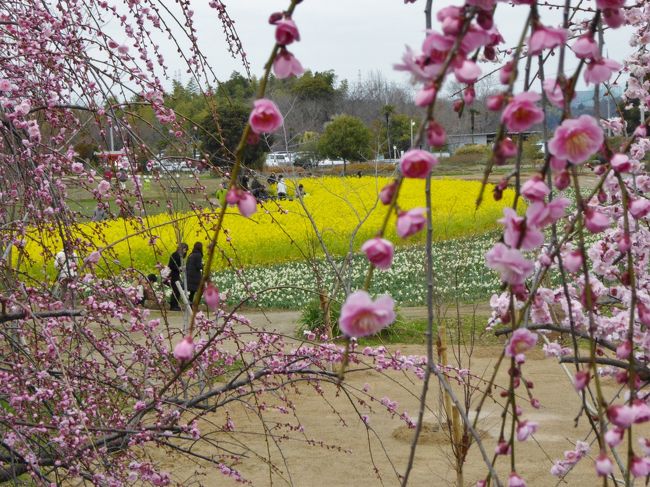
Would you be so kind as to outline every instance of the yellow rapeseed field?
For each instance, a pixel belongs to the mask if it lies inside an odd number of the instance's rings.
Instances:
[[[316,226],[330,253],[337,257],[358,249],[365,240],[375,235],[386,215],[387,208],[377,201],[378,192],[390,179],[366,177],[359,178],[321,177],[286,181],[291,195],[298,183],[303,184],[306,195],[303,199],[307,212],[298,200],[268,201],[249,219],[241,217],[235,208],[229,208],[224,223],[224,231],[218,240],[220,253],[216,263],[217,269],[226,266],[228,257],[237,265],[264,265],[302,259],[306,257],[324,255],[311,222]],[[145,273],[154,271],[157,263],[165,265],[176,244],[178,235],[192,247],[196,241],[208,242],[216,219],[216,212],[165,214],[143,217],[144,227],[135,220],[118,219],[100,223],[80,223],[72,231],[87,243],[87,252],[97,249],[103,250],[99,270],[108,266],[133,267]],[[487,197],[479,210],[475,212],[475,200],[480,186],[479,182],[444,179],[432,181],[432,203],[435,240],[440,240],[483,233],[496,227],[504,206],[512,204],[513,193],[507,190],[499,203]],[[47,255],[60,251],[60,241],[55,235],[31,234],[25,246],[21,269],[26,270],[33,276],[53,273],[51,259]],[[403,210],[424,205],[424,180],[405,180],[398,202]],[[423,241],[424,233],[401,242],[395,235],[395,218],[393,214],[388,225],[387,237],[400,245]],[[42,252],[45,245],[50,252]]]

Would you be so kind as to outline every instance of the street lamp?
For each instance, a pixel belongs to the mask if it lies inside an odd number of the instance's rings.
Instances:
[[[410,124],[410,148],[413,149],[413,141],[414,143],[413,134],[413,128],[416,122],[411,119]]]

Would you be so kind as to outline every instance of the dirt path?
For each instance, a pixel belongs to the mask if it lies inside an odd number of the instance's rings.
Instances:
[[[412,374],[392,371],[380,372],[371,369],[351,371],[346,376],[344,389],[323,381],[319,395],[310,384],[300,383],[286,391],[285,400],[266,394],[263,414],[243,403],[233,403],[206,417],[201,426],[201,430],[224,424],[229,417],[234,424],[235,432],[214,434],[212,446],[199,443],[192,446],[197,453],[210,457],[218,446],[245,453],[245,457],[235,468],[256,486],[345,486],[374,485],[397,486],[407,464],[412,432],[398,416],[405,412],[415,419],[422,382]],[[541,401],[541,409],[532,409],[524,389],[518,401],[525,418],[539,423],[540,427],[533,439],[517,444],[517,472],[525,478],[529,486],[557,486],[559,481],[549,473],[554,460],[562,458],[564,450],[572,450],[575,440],[592,441],[583,415],[578,422],[574,421],[580,410],[580,402],[567,376],[554,359],[544,359],[541,349],[529,353],[524,370],[525,378],[535,383],[531,393]],[[439,389],[434,379],[428,398],[424,424],[426,429],[417,451],[410,486],[436,486],[455,485],[456,477],[451,460],[451,452],[445,429],[439,430]],[[238,485],[205,462],[193,463],[185,459],[181,460],[172,453],[158,450],[152,453],[181,485],[193,485],[197,482],[207,486]],[[500,433],[501,400],[497,389],[487,401],[479,426],[486,451],[491,456]],[[293,334],[299,318],[299,311],[249,312],[245,315],[257,326],[287,335]],[[485,346],[475,349],[470,361],[463,351],[460,367],[469,367],[477,376],[489,376],[502,348]],[[587,457],[571,472],[562,485],[591,487],[594,483],[593,460]],[[486,468],[475,445],[470,451],[466,464],[464,485],[472,485],[485,475]],[[390,353],[421,356],[427,352],[422,345],[389,345]],[[426,317],[426,308],[402,308],[402,316],[412,319]],[[498,472],[504,484],[510,471],[509,459],[503,458],[498,464]],[[380,403],[384,397],[397,402],[397,415],[390,415]],[[610,380],[604,379],[605,395],[612,396],[617,389]],[[507,385],[507,367],[502,367],[496,384]],[[369,415],[369,429],[358,419],[361,414]],[[462,307],[462,314],[475,312],[473,308]],[[485,316],[486,309],[480,306],[476,314]],[[478,394],[471,399],[474,409]],[[595,446],[591,456],[598,453]]]

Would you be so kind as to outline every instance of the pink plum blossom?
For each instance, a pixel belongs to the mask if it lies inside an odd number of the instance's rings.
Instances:
[[[209,310],[213,312],[217,310],[220,300],[219,291],[213,283],[208,281],[206,285],[204,290],[203,297]]]
[[[582,115],[576,119],[568,119],[563,121],[561,125],[557,128],[554,135],[548,143],[548,147],[551,154],[560,159],[569,161],[574,164],[579,164],[584,162],[597,152],[603,144],[604,136],[602,129],[596,120],[592,117],[588,115]]]
[[[611,473],[613,469],[613,465],[610,459],[605,453],[601,453],[597,458],[595,462],[595,468],[598,476],[607,476]]]
[[[524,218],[517,215],[516,211],[509,207],[505,207],[503,211],[505,217],[497,221],[504,225],[504,242],[511,247],[529,250],[539,247],[544,242],[544,236],[540,230],[531,225],[527,224]]]
[[[94,251],[86,258],[85,262],[89,264],[96,264],[100,261],[101,255],[102,254],[98,251]]]
[[[193,356],[194,352],[194,344],[191,336],[185,336],[174,348],[173,355],[179,362],[183,362],[189,360]]]
[[[425,107],[431,104],[434,100],[436,96],[437,91],[433,85],[424,86],[415,96],[415,104],[420,107]]]
[[[600,57],[600,54],[598,46],[591,34],[587,34],[578,38],[571,48],[576,56],[581,59],[594,59]]]
[[[536,333],[532,332],[526,328],[518,328],[513,333],[505,348],[505,354],[509,357],[515,357],[519,362],[522,357],[523,359],[523,354],[531,348],[534,347],[537,342],[538,336]]]
[[[385,205],[389,205],[391,202],[395,193],[397,186],[397,181],[392,181],[392,182],[383,187],[380,191],[379,196],[380,201]]]
[[[633,408],[627,405],[612,405],[607,408],[607,416],[610,422],[619,427],[624,429],[629,427],[634,423],[636,414]]]
[[[379,296],[374,302],[366,291],[358,290],[348,296],[341,309],[339,324],[341,331],[346,335],[350,337],[360,337],[372,335],[380,331],[395,320],[394,303],[393,299],[387,295]]]
[[[81,174],[83,172],[84,168],[83,164],[78,162],[73,162],[70,167],[73,173],[77,174]]]
[[[548,186],[538,177],[532,177],[524,183],[521,189],[521,194],[530,201],[543,201],[550,192]]]
[[[590,377],[589,371],[585,370],[581,370],[576,373],[574,379],[574,388],[578,391],[582,391],[587,385],[589,383]]]
[[[579,271],[582,266],[583,262],[583,258],[581,253],[578,249],[573,251],[569,252],[564,256],[562,261],[565,269],[566,269],[571,273],[575,273]]]
[[[516,429],[516,435],[518,441],[525,441],[538,430],[538,423],[526,420],[518,422]]]
[[[110,184],[109,182],[105,180],[101,180],[97,187],[97,190],[100,195],[105,195],[110,189]]]
[[[303,74],[304,70],[300,62],[292,53],[285,49],[283,49],[276,57],[273,63],[273,72],[278,79],[284,79],[293,76],[299,76]]]
[[[587,84],[591,83],[596,84],[602,83],[609,80],[612,74],[620,70],[622,66],[614,60],[604,58],[599,60],[591,61],[587,66],[584,75],[584,79]]]
[[[509,131],[520,132],[527,130],[534,125],[540,123],[544,118],[544,113],[535,103],[542,98],[538,93],[526,91],[515,95],[510,101],[502,113],[501,119],[505,124]]]
[[[622,441],[624,434],[624,429],[619,428],[615,427],[608,430],[605,435],[605,440],[608,445],[613,448],[619,445]]]
[[[650,473],[650,461],[646,458],[642,458],[635,456],[631,460],[630,473],[635,477],[647,477]]]
[[[585,227],[592,233],[598,233],[603,231],[610,227],[611,221],[609,217],[600,211],[593,208],[586,208],[584,211],[585,220],[584,218]]]
[[[254,196],[250,192],[246,191],[242,191],[237,202],[238,209],[241,214],[246,217],[249,217],[257,211],[257,202]]]
[[[460,66],[454,68],[454,73],[458,82],[463,83],[470,84],[475,82],[481,74],[481,70],[478,65],[474,62],[469,60],[464,60]]]
[[[544,49],[552,49],[564,43],[567,37],[567,30],[560,28],[554,28],[542,26],[538,26],[528,40],[529,54],[534,55],[540,54]]]
[[[626,340],[616,347],[616,357],[621,360],[626,360],[630,355],[632,350],[632,346],[630,340]]]
[[[276,42],[280,45],[285,46],[300,40],[300,37],[298,29],[295,23],[291,18],[285,18],[275,22],[276,27],[275,34]]]
[[[533,270],[533,264],[524,258],[519,250],[508,248],[505,244],[498,242],[486,255],[486,262],[489,267],[499,272],[502,280],[507,283],[513,285],[523,284],[526,278],[532,274]]]
[[[0,91],[5,91],[3,92],[11,91],[11,83],[9,80],[5,79],[0,79]]]
[[[426,208],[417,207],[399,214],[397,219],[396,228],[397,233],[401,238],[405,238],[421,231],[426,226],[426,216],[427,212]]]
[[[393,244],[388,240],[377,237],[367,241],[362,245],[361,249],[366,255],[369,261],[375,266],[380,269],[387,269],[391,267],[393,259],[394,251]]]
[[[629,206],[629,210],[632,215],[635,219],[639,219],[645,217],[650,211],[650,200],[643,198],[637,198],[632,201]]]
[[[400,162],[401,171],[404,176],[410,178],[425,178],[430,174],[433,167],[438,164],[438,159],[429,152],[424,150],[416,149],[412,149],[405,153]]]
[[[251,128],[256,134],[265,133],[271,133],[276,131],[283,125],[284,121],[282,115],[274,102],[267,99],[259,99],[254,101],[254,107],[250,115],[249,120]]]

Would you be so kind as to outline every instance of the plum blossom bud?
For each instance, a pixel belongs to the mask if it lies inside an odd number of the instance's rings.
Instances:
[[[638,318],[641,323],[646,326],[650,326],[650,308],[646,306],[643,302],[639,301],[637,304],[637,308]]]
[[[401,171],[404,176],[410,178],[425,178],[430,174],[433,167],[438,164],[437,158],[430,153],[430,152],[418,149],[412,149],[405,153],[400,162]]]
[[[495,151],[495,155],[497,159],[497,164],[504,164],[506,159],[512,158],[516,156],[517,152],[517,146],[511,138],[507,137],[500,142]]]
[[[226,200],[225,198],[227,204],[233,206],[237,204],[239,200],[239,197],[238,192],[236,188],[232,188],[227,192],[226,196]]]
[[[427,141],[431,146],[436,147],[441,147],[445,145],[446,139],[446,132],[443,126],[435,121],[434,120],[430,120],[427,125],[426,136],[427,134]]]
[[[603,18],[608,27],[615,29],[621,27],[625,23],[625,19],[621,10],[622,9],[615,8],[613,9],[607,9],[603,10]]]
[[[629,157],[623,154],[614,154],[610,162],[612,167],[616,172],[621,173],[629,172],[632,167]]]
[[[495,95],[491,95],[487,97],[486,101],[486,105],[489,111],[498,111],[502,109],[504,105],[505,99],[504,94],[499,94]]]
[[[405,238],[417,233],[423,229],[426,223],[426,216],[427,212],[426,208],[417,207],[399,214],[397,219],[396,228],[398,236]]]
[[[203,295],[204,299],[209,310],[213,312],[216,311],[219,305],[220,298],[218,289],[214,285],[212,282],[207,282]]]
[[[194,344],[191,336],[187,336],[174,347],[173,355],[179,362],[183,362],[189,360],[193,356],[194,352]]]
[[[395,192],[397,188],[397,181],[392,181],[392,182],[383,187],[380,191],[379,196],[380,201],[385,205],[389,205],[394,197]]]
[[[476,95],[476,93],[473,85],[469,85],[463,92],[463,99],[466,105],[470,105],[474,102]]]
[[[575,373],[574,384],[574,388],[578,391],[582,391],[586,387],[589,382],[590,378],[590,373],[586,370],[582,370]]]
[[[605,453],[601,453],[597,458],[595,464],[596,471],[599,476],[606,476],[610,475],[613,469],[613,466],[611,461]]]
[[[101,253],[98,251],[93,251],[84,261],[88,264],[97,264],[99,261],[101,257]]]
[[[538,423],[525,420],[519,422],[516,429],[516,435],[518,441],[525,441],[532,435],[536,432],[538,428]]]
[[[464,101],[458,99],[453,102],[453,108],[454,112],[459,113],[460,113],[464,105]]]
[[[509,477],[508,480],[508,487],[526,487],[526,483],[516,472],[512,472]]]
[[[567,161],[563,159],[562,159],[552,156],[550,159],[550,165],[551,169],[555,172],[562,171],[566,170],[567,166]]]
[[[608,446],[613,448],[619,445],[622,441],[625,430],[615,427],[608,430],[605,435],[605,440]]]
[[[497,443],[497,445],[495,448],[495,454],[498,455],[508,455],[511,451],[511,449],[509,443],[502,439]]]
[[[269,20],[268,19],[269,24],[274,25],[278,23],[283,17],[283,16],[282,12],[275,12],[270,15]]]
[[[392,265],[394,250],[392,243],[388,240],[377,237],[367,241],[362,245],[361,249],[366,255],[369,261],[375,266],[380,269],[388,269]]]
[[[509,84],[510,77],[514,69],[514,65],[512,61],[508,62],[508,64],[507,62],[499,72],[499,79],[501,83],[505,85]]]
[[[295,23],[292,19],[288,18],[284,18],[275,22],[276,28],[275,34],[276,42],[280,45],[285,46],[300,40],[300,37],[298,29]]]
[[[626,360],[630,355],[632,351],[632,346],[629,340],[627,340],[623,342],[616,348],[616,357],[621,360]]]
[[[553,179],[554,184],[557,189],[561,191],[567,188],[570,184],[570,176],[567,170],[563,170],[555,175]]]
[[[97,190],[100,195],[105,195],[110,189],[110,183],[105,180],[101,180],[97,187]]]
[[[622,234],[617,240],[617,246],[620,252],[624,253],[628,252],[631,247],[631,243],[630,239],[628,235]]]
[[[240,214],[246,217],[249,217],[257,211],[257,202],[254,196],[249,192],[245,191],[241,191],[237,204]]]

